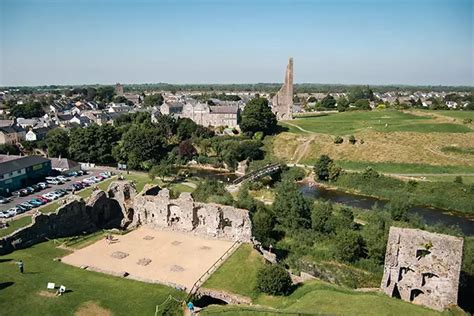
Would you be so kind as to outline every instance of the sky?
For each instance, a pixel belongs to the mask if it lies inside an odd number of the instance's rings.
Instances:
[[[251,0],[167,0],[0,0],[0,86],[24,85],[75,84],[152,83],[163,82],[179,84],[194,83],[235,83],[282,82],[288,58],[293,56],[295,82],[304,83],[447,85],[474,85],[473,0],[315,0],[311,1]]]

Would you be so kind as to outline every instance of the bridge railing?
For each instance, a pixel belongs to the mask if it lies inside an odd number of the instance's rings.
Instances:
[[[234,180],[233,183],[235,185],[240,183],[248,179],[254,179],[266,174],[274,171],[281,168],[281,167],[280,163],[273,163],[275,164],[270,164],[266,166],[248,173]]]

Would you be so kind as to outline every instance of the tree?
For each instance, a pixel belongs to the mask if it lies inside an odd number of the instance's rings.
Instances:
[[[260,97],[259,98],[255,98],[249,101],[242,112],[241,117],[240,127],[243,132],[252,134],[260,131],[267,135],[271,134],[276,131],[277,123],[276,117],[269,106],[267,98]]]
[[[45,138],[45,142],[47,147],[48,156],[53,157],[68,157],[69,143],[69,137],[68,132],[60,128],[56,128],[48,132]]]
[[[316,163],[314,167],[314,171],[316,176],[318,180],[324,181],[328,181],[329,179],[329,170],[330,166],[333,162],[333,161],[329,156],[325,155],[321,155],[319,159]]]
[[[195,134],[198,128],[198,126],[195,122],[188,118],[179,118],[176,123],[177,123],[177,134],[179,138],[179,139],[183,140],[191,138],[193,134]]]
[[[5,154],[16,155],[20,154],[20,151],[18,147],[10,144],[0,144],[0,154]]]
[[[363,110],[370,110],[370,104],[368,99],[360,99],[353,103],[353,105],[357,108]]]
[[[232,204],[233,199],[229,192],[225,188],[224,184],[214,179],[207,179],[204,181],[199,183],[198,187],[196,189],[192,194],[194,199],[199,202],[215,202],[218,200],[225,202],[224,204]]]
[[[349,143],[353,145],[356,143],[356,139],[354,135],[350,135],[349,138]]]
[[[95,100],[102,102],[111,102],[115,94],[115,88],[111,86],[100,86],[102,87],[98,87],[96,93]]]
[[[309,227],[310,223],[310,216],[311,212],[309,204],[302,194],[298,189],[298,187],[293,181],[281,181],[276,188],[276,195],[273,204],[273,211],[282,227],[286,228],[290,230],[294,230],[301,228]]]
[[[344,140],[343,139],[342,137],[338,136],[336,136],[334,140],[334,143],[337,144],[342,144]]]
[[[349,102],[345,96],[341,96],[337,101],[337,110],[340,112],[344,112],[349,106]]]
[[[396,221],[407,221],[408,219],[408,214],[410,206],[410,204],[406,199],[399,197],[395,197],[390,200],[390,201],[385,207],[390,213],[392,219]]]
[[[193,157],[197,155],[197,151],[190,140],[185,140],[181,142],[178,147],[178,155],[186,159],[192,159]]]
[[[272,295],[285,295],[289,294],[292,285],[292,281],[290,276],[288,272],[282,266],[278,265],[266,265],[258,270],[257,275],[257,290],[264,293]]]
[[[252,235],[265,246],[269,246],[273,240],[272,235],[275,224],[275,217],[266,209],[262,208],[255,213],[252,218]]]
[[[336,241],[335,248],[336,250],[335,257],[340,260],[348,262],[354,262],[364,257],[365,256],[364,241],[360,234],[354,231],[345,229],[339,232],[336,237]]]
[[[153,106],[159,106],[163,104],[164,100],[162,94],[153,94],[149,95],[146,95],[143,102],[143,105],[152,107]]]
[[[327,202],[321,203],[315,203],[312,210],[311,215],[311,223],[312,229],[316,231],[324,234],[328,234],[332,232],[334,228],[330,224],[330,220],[333,215],[333,209],[331,204]]]
[[[153,180],[157,177],[158,177],[164,182],[166,177],[170,176],[172,173],[172,168],[170,164],[163,162],[162,161],[159,165],[155,165],[150,169],[149,174],[150,179]]]
[[[30,118],[39,117],[43,116],[45,113],[40,102],[35,101],[33,102],[29,102],[22,104],[18,104],[14,106],[13,107],[10,112],[10,115],[14,117]]]
[[[335,108],[336,106],[336,101],[333,96],[328,94],[328,95],[321,100],[321,106],[325,108]]]
[[[112,151],[114,147],[120,139],[120,134],[116,127],[108,124],[99,126],[99,125],[94,124],[83,129],[78,127],[71,129],[69,137],[70,137],[69,146],[69,157],[75,160],[85,162],[91,162],[105,164],[109,164],[115,162],[115,160]]]
[[[133,125],[123,134],[119,150],[115,152],[115,158],[124,159],[129,167],[133,169],[145,169],[150,168],[152,164],[160,161],[165,155],[167,153],[166,140],[158,128],[144,124],[140,125]]]

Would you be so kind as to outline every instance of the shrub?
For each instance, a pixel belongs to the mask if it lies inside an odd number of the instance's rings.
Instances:
[[[354,231],[350,230],[342,230],[337,234],[336,239],[336,252],[335,257],[340,260],[348,262],[354,262],[364,257],[365,255],[364,242],[360,234]]]
[[[359,142],[360,144],[364,144],[365,143],[363,139],[362,138]]]
[[[465,118],[463,121],[464,124],[469,124],[473,122],[474,121],[470,118]]]
[[[306,174],[304,169],[300,167],[292,167],[282,173],[282,178],[284,179],[296,181],[298,181],[302,180],[305,176]]]
[[[340,144],[343,143],[343,138],[339,136],[338,136],[334,139],[334,143],[336,144]]]
[[[289,274],[282,266],[278,265],[266,265],[259,269],[257,273],[257,290],[264,293],[272,295],[286,295],[290,292],[292,284],[291,278]]]
[[[349,143],[353,145],[356,143],[356,139],[355,139],[354,135],[350,135],[349,138]]]
[[[462,176],[456,176],[454,180],[454,183],[460,184],[464,183],[463,182]]]
[[[329,180],[329,175],[330,177],[329,171],[330,165],[331,165],[333,161],[329,156],[325,155],[321,155],[319,159],[316,163],[314,167],[314,171],[318,180],[327,181]]]

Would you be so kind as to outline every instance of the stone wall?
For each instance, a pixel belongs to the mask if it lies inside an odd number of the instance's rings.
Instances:
[[[87,203],[78,196],[73,196],[69,197],[65,200],[65,204],[58,208],[56,212],[45,214],[37,212],[33,217],[32,224],[18,230],[0,239],[0,256],[18,249],[25,248],[40,242],[50,239],[73,236],[96,231],[100,229],[109,228],[120,227],[120,222],[122,217],[122,213],[117,201],[109,199],[103,191],[95,191]]]
[[[413,229],[390,227],[385,260],[384,275],[381,284],[381,289],[390,296],[400,298],[406,301],[426,306],[441,311],[451,305],[457,305],[458,289],[462,258],[463,242],[462,238],[434,233]]]
[[[11,234],[0,239],[0,255],[50,239],[72,236],[96,231],[100,229],[121,228],[134,228],[144,224],[149,224],[160,229],[167,229],[193,233],[201,236],[228,240],[249,242],[251,237],[251,224],[248,211],[228,206],[195,202],[190,193],[182,193],[178,199],[171,199],[169,190],[165,189],[161,190],[157,187],[146,187],[141,194],[137,195],[135,187],[127,181],[117,181],[110,184],[108,194],[99,190],[94,192],[87,202],[77,196],[71,196],[64,200],[64,205],[58,208],[56,212],[44,214],[38,212],[34,215],[32,224],[16,231]]]
[[[205,203],[195,202],[190,193],[183,193],[176,199],[171,199],[169,190],[163,189],[156,195],[151,195],[141,194],[136,196],[133,201],[133,220],[130,227],[134,227],[145,224],[150,224],[155,227],[161,229],[169,229],[178,231],[194,233],[201,236],[234,241],[241,240],[239,241],[249,242],[251,238],[251,221],[247,210],[211,203]]]

